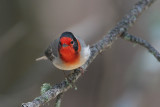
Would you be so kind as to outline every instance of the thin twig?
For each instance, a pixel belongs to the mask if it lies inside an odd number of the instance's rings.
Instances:
[[[72,80],[72,83],[76,82],[77,80],[81,75],[81,74],[80,70],[83,69],[85,70],[92,62],[96,57],[96,56],[107,48],[111,46],[114,40],[124,32],[128,30],[135,22],[137,18],[143,11],[145,9],[151,5],[155,0],[141,0],[134,5],[134,6],[125,17],[123,17],[121,21],[105,36],[104,37],[103,39],[98,42],[94,44],[90,47],[91,51],[91,55],[88,61],[82,66],[81,65],[81,69],[78,69],[74,70],[74,72],[68,76],[68,80],[69,78],[71,82]],[[22,104],[22,107],[38,107],[43,104],[53,99],[59,94],[63,92],[63,93],[67,91],[67,90],[71,88],[71,85],[69,85],[68,81],[64,80],[61,83],[54,85],[52,89],[49,90],[42,95],[38,97],[31,102],[26,103]]]
[[[149,43],[145,40],[141,39],[143,38],[137,37],[132,35],[127,32],[124,32],[120,37],[131,42],[138,44],[146,48],[146,50],[147,48],[149,52],[154,55],[157,60],[160,61],[160,53]]]
[[[61,106],[61,102],[63,97],[63,93],[61,93],[57,96],[55,104],[55,107],[60,107]]]

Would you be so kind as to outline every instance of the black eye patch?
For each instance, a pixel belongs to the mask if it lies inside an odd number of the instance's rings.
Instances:
[[[61,41],[60,43],[59,41],[59,45],[62,45]]]

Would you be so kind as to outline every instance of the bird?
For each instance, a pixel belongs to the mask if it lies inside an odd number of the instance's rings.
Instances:
[[[74,36],[74,34],[72,32],[66,31],[62,33],[60,37],[53,41],[44,52],[45,56],[43,56],[39,58],[36,59],[36,61],[43,60],[47,60],[47,59],[51,61],[55,67],[61,70],[73,70],[80,67],[89,59],[91,52],[89,45],[86,45],[86,44],[83,39],[79,38],[78,36]]]

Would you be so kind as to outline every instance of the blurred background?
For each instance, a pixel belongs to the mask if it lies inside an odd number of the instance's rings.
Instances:
[[[43,83],[50,83],[53,85],[64,79],[63,72],[57,69],[48,61],[42,61],[36,62],[35,59],[43,55],[44,51],[53,40],[59,36],[64,31],[72,31],[75,35],[80,37],[86,41],[90,45],[98,41],[119,21],[138,0],[13,0],[0,0],[0,76],[0,107],[20,107],[22,102],[23,103],[31,101],[36,97],[40,95],[40,88]],[[118,39],[111,47],[97,57],[94,61],[88,68],[86,73],[80,78],[76,84],[79,89],[76,91],[72,89],[65,93],[62,103],[62,107],[158,107],[160,104],[160,63],[144,48],[121,39]],[[135,25],[131,28],[129,32],[134,35],[141,37],[150,42],[156,49],[160,51],[160,1],[157,0],[154,4],[139,17]],[[54,99],[47,104],[43,105],[43,107],[53,107]]]

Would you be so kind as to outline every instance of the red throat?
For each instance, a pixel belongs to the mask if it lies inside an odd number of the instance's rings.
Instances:
[[[71,44],[72,39],[68,37],[63,37],[63,39],[62,37],[60,41],[62,45],[63,44],[67,44],[69,46],[65,47],[60,47],[59,52],[60,56],[62,60],[63,61],[67,64],[75,64],[79,62],[80,58],[80,53],[81,47],[78,40],[77,39],[78,43],[78,51],[75,51],[74,47],[73,49],[73,44]]]

